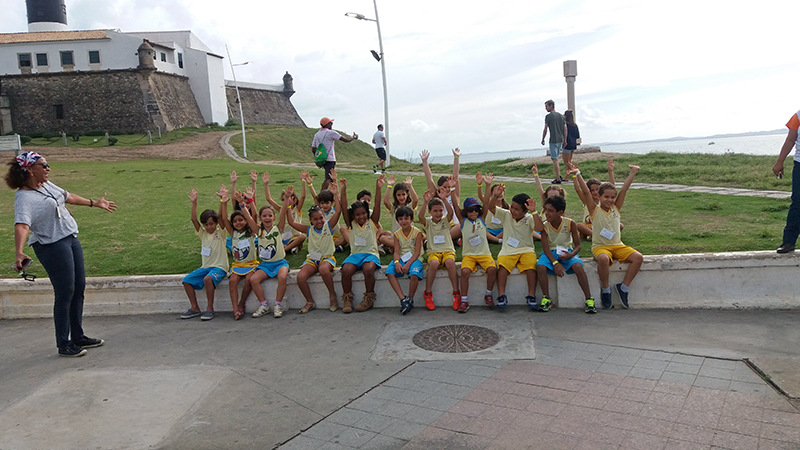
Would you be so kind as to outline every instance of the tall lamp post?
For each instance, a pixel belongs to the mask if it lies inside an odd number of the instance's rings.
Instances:
[[[247,62],[237,64],[233,64],[230,55],[227,44],[226,45],[226,51],[231,67],[237,99],[238,106],[240,115],[240,119],[242,131],[243,151],[243,156],[247,158],[246,138],[245,131],[245,127],[243,115],[242,105],[239,92],[238,85],[235,73],[234,66],[240,66],[249,64],[249,61]]]
[[[387,143],[386,148],[386,167],[390,167],[390,149],[389,128],[388,99],[384,53],[382,43],[382,39],[376,0],[373,0],[375,15],[375,19],[368,18],[361,14],[349,12],[345,14],[347,17],[351,17],[360,20],[372,21],[376,23],[379,42],[379,51],[378,55],[373,49],[372,53],[373,57],[381,63],[383,90],[384,116],[384,132]]]

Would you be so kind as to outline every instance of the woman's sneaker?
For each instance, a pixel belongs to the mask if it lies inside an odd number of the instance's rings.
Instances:
[[[260,305],[259,307],[252,315],[253,318],[258,318],[263,316],[269,313],[270,310],[268,305]]]
[[[273,312],[274,318],[279,318],[283,316],[284,311],[282,305],[278,304],[277,303],[274,307],[274,311]]]
[[[92,348],[99,347],[104,345],[104,340],[100,339],[91,338],[84,335],[80,340],[74,340],[72,343],[77,346],[83,348]]]
[[[88,351],[72,343],[68,343],[65,347],[57,349],[59,356],[70,357],[77,357],[84,356]]]

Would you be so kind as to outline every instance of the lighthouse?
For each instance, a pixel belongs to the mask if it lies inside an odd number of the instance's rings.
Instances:
[[[26,0],[28,23],[28,32],[35,32],[58,31],[68,31],[67,20],[65,0]]]

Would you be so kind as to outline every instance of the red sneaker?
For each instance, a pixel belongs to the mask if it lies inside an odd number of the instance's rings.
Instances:
[[[495,306],[494,301],[492,295],[488,294],[484,296],[485,305],[489,307],[493,307]]]
[[[430,311],[435,310],[435,305],[432,298],[432,293],[430,292],[424,292],[424,299],[427,309],[432,310]]]
[[[460,313],[465,313],[468,311],[469,307],[469,306],[468,302],[461,302],[459,306],[458,311]]]
[[[461,296],[459,291],[454,291],[452,292],[453,298],[453,309],[457,311],[459,310],[459,307],[461,303]]]

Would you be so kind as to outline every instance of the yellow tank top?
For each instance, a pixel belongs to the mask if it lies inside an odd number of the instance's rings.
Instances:
[[[264,230],[263,228],[259,230],[260,236],[259,234],[258,252],[259,256],[263,262],[276,262],[285,259],[285,252],[282,240],[282,235],[277,226],[274,225],[269,231]]]
[[[402,260],[404,255],[413,255],[416,249],[416,239],[422,239],[422,237],[419,230],[413,226],[408,236],[405,235],[402,229],[399,230],[393,234],[395,241],[399,247],[399,253]],[[422,248],[418,260],[424,262],[423,256],[424,252]]]
[[[350,238],[351,254],[368,253],[379,257],[377,242],[377,225],[369,218],[362,228],[355,221],[351,221]]]
[[[255,235],[251,233],[249,237],[245,237],[245,233],[234,230],[232,237],[232,255],[235,262],[242,263],[252,261],[256,259]]]
[[[461,227],[462,239],[462,255],[471,255],[475,256],[484,255],[491,255],[486,236],[486,225],[482,218],[478,217],[474,222],[467,217],[464,217]]]
[[[545,222],[545,229],[547,233],[549,248],[553,252],[557,247],[561,247],[569,249],[573,248],[572,234],[570,230],[570,224],[573,222],[570,218],[563,217],[560,226],[557,228],[548,222]]]
[[[514,255],[526,253],[535,253],[534,243],[532,235],[534,231],[535,223],[534,218],[531,214],[527,213],[518,221],[513,218],[508,210],[496,206],[495,215],[503,221],[503,232],[504,236],[501,250],[498,256],[510,255]]]
[[[434,223],[429,216],[426,219],[426,230],[427,246],[428,252],[437,253],[448,251],[454,252],[455,251],[451,236],[450,235],[450,224],[444,215],[442,219],[439,223]]]
[[[308,241],[308,257],[313,260],[319,260],[316,258],[317,254],[320,259],[321,258],[333,256],[335,250],[333,236],[333,231],[326,221],[323,226],[322,230],[316,230],[313,225],[308,227],[307,237]]]
[[[615,205],[610,210],[606,212],[598,205],[594,211],[594,215],[591,217],[593,233],[592,234],[592,244],[593,248],[600,246],[622,245],[620,233],[620,214]]]
[[[339,236],[341,236],[339,223],[338,222],[334,224],[330,224],[332,230],[334,235]],[[330,218],[335,212],[336,211],[334,207],[330,207],[332,208],[327,212],[323,211],[325,217],[326,223]]]

